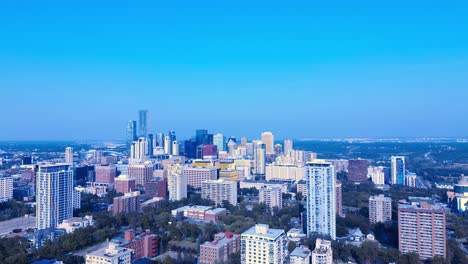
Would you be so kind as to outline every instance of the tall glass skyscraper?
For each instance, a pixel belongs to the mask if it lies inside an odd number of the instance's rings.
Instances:
[[[401,184],[401,185],[405,184],[405,176],[406,172],[405,163],[405,157],[403,156],[392,156],[391,159],[391,180],[392,184]]]
[[[266,170],[265,165],[266,148],[265,144],[260,141],[254,143],[254,159],[255,165],[254,170],[254,174],[263,175],[264,175]]]
[[[127,145],[130,146],[131,146],[132,143],[138,139],[137,136],[137,125],[136,121],[132,120],[131,120],[127,122]]]
[[[37,174],[36,185],[36,225],[38,230],[54,227],[56,227],[63,222],[63,220],[73,217],[73,171],[70,164],[63,163],[65,164],[52,164],[40,165]]]
[[[314,234],[329,235],[332,239],[336,239],[336,198],[335,189],[336,179],[334,167],[331,163],[320,160],[315,160],[315,161],[307,163],[306,168],[307,196],[307,236]]]
[[[218,134],[213,135],[213,144],[217,146],[217,150],[220,151],[224,151],[225,149],[226,143],[226,139],[222,134],[218,133]]]
[[[139,131],[138,136],[141,137],[146,137],[148,136],[149,126],[149,114],[148,110],[140,110],[139,113],[139,122],[138,127],[139,125],[138,133]]]

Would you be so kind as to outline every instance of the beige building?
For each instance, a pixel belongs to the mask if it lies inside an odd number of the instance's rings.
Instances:
[[[274,135],[270,132],[263,132],[261,136],[261,140],[264,145],[265,143],[266,153],[267,155],[274,154],[275,154],[274,147]]]
[[[257,224],[241,234],[241,264],[257,264],[261,263],[278,264],[282,264],[286,263],[287,251],[286,244],[287,242],[284,230],[278,229],[271,229],[268,225],[262,224]]]
[[[282,193],[281,188],[263,187],[259,190],[259,202],[261,203],[265,203],[272,211],[275,206],[279,209],[283,208],[282,207]]]
[[[392,215],[392,201],[390,197],[384,197],[384,195],[379,195],[377,196],[370,196],[369,199],[369,220],[371,224],[382,223],[388,224],[391,223]]]
[[[384,171],[384,167],[382,166],[369,166],[368,169],[368,178],[372,178],[371,179],[374,184],[383,185],[385,182]]]
[[[147,161],[141,164],[130,164],[128,167],[128,176],[135,179],[137,185],[141,185],[142,186],[153,178],[153,173],[154,167],[152,163],[153,162]]]
[[[116,244],[110,243],[107,248],[99,249],[86,255],[86,264],[131,264],[131,257],[134,250],[120,247]]]
[[[220,179],[218,180],[211,180],[203,182],[201,189],[202,198],[214,201],[218,205],[222,205],[224,200],[227,201],[233,205],[237,205],[237,183]]]
[[[267,181],[280,179],[281,180],[292,180],[297,181],[304,180],[305,178],[305,167],[303,166],[299,166],[283,164],[281,165],[272,164],[268,164],[266,167],[266,173],[265,178]]]
[[[331,241],[327,240],[317,239],[316,242],[316,246],[311,255],[312,264],[332,264],[333,262],[333,255],[332,250]]]
[[[186,179],[187,181],[187,185],[188,185],[194,188],[201,188],[202,184],[202,182],[209,180],[216,180],[218,177],[218,171],[217,167],[211,166],[205,167],[186,166],[182,167],[182,173]]]
[[[172,165],[168,170],[168,184],[169,200],[172,201],[176,201],[181,200],[185,198],[187,198],[187,179],[183,173],[182,174],[182,169],[180,165]]]

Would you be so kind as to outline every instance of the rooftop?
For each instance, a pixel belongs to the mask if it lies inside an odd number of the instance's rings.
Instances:
[[[297,257],[306,258],[310,256],[310,250],[304,248],[298,247],[296,247],[290,254],[291,257]]]
[[[246,235],[262,237],[271,239],[275,239],[280,236],[284,234],[284,230],[280,229],[272,229],[268,227],[270,226],[263,224],[257,224],[246,231],[242,233],[242,236],[246,236]]]

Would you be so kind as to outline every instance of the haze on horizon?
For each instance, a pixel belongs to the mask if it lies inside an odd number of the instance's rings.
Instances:
[[[108,1],[82,1],[75,3],[59,1],[34,1],[26,4],[18,1],[1,1],[0,6],[0,105],[1,119],[0,140],[38,140],[125,139],[126,121],[138,118],[137,110],[149,109],[151,132],[175,130],[181,140],[194,135],[195,129],[203,128],[230,136],[259,138],[262,131],[272,131],[277,138],[452,137],[468,137],[468,93],[468,1],[403,1],[399,0],[386,3],[371,1],[320,3],[305,1],[290,3],[270,1],[238,1],[224,4],[218,1],[159,3],[148,1],[138,5]]]

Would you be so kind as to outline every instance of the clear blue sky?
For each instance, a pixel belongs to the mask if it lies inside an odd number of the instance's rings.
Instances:
[[[137,118],[137,109],[150,109],[152,131],[176,130],[178,136],[184,138],[193,134],[196,128],[205,128],[228,135],[258,137],[261,131],[270,130],[279,138],[433,136],[468,136],[468,1],[318,1],[125,1],[133,4],[124,4],[119,1],[5,1],[0,1],[0,107],[1,115],[0,140],[61,139],[124,139],[126,120]]]

